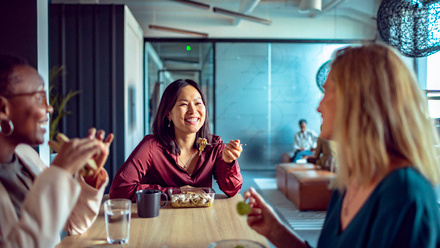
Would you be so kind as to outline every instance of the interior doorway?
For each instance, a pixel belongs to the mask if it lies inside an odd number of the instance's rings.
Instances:
[[[151,132],[151,125],[154,119],[160,100],[162,93],[169,84],[178,79],[191,79],[199,84],[206,98],[208,114],[211,123],[213,129],[214,105],[214,88],[213,43],[209,42],[175,42],[171,41],[167,42],[162,41],[158,42],[146,42],[146,85],[148,89],[148,106],[149,112],[148,116],[149,128]]]

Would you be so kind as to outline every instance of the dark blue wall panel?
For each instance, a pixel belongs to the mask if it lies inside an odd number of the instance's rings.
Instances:
[[[109,174],[111,182],[116,172],[124,161],[124,84],[124,5],[90,5],[68,4],[50,4],[49,9],[49,20],[50,52],[49,61],[50,67],[64,65],[65,69],[65,75],[59,78],[60,90],[65,94],[70,91],[80,90],[80,94],[72,99],[66,108],[72,113],[64,118],[59,129],[70,137],[84,137],[90,127],[96,127],[115,134],[115,139],[111,147],[111,153],[105,167]]]

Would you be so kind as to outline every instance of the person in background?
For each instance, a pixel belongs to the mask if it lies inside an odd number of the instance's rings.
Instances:
[[[180,79],[171,83],[165,90],[161,99],[152,127],[153,134],[145,136],[116,174],[110,189],[110,198],[124,198],[136,201],[136,191],[144,189],[158,189],[167,194],[167,189],[178,187],[212,187],[212,176],[216,180],[221,190],[229,196],[233,196],[238,193],[242,185],[242,178],[237,160],[243,150],[239,140],[234,140],[225,145],[219,136],[210,134],[208,117],[205,98],[198,84],[188,79]],[[206,139],[208,145],[200,152],[200,144],[197,142],[199,138]]]
[[[43,143],[48,121],[47,114],[53,111],[52,106],[47,103],[46,93],[44,89],[44,83],[37,71],[20,58],[7,55],[0,55],[0,232],[0,247],[53,247],[60,241],[60,233],[64,227],[69,234],[81,234],[92,224],[98,213],[101,201],[108,178],[107,174],[103,166],[107,159],[110,145],[113,138],[112,133],[104,140],[104,131],[89,130],[87,138],[81,139],[74,139],[64,144],[50,167],[46,166],[40,159],[38,154],[32,147]],[[87,161],[94,158],[99,168],[93,175],[85,176],[79,176],[78,171],[83,168]]]
[[[301,159],[306,156],[311,156],[314,154],[313,152],[317,144],[316,145],[318,135],[313,131],[307,129],[307,122],[305,119],[301,119],[299,122],[300,131],[295,134],[294,139],[294,145],[293,149],[294,149],[292,160],[296,164],[297,160]]]
[[[323,120],[321,138],[334,140],[337,147],[336,160],[338,165],[335,181],[331,184],[334,189],[317,246],[334,248],[345,247],[357,248],[406,247],[440,247],[440,217],[439,208],[433,188],[440,182],[439,152],[435,147],[440,141],[430,117],[425,95],[419,88],[414,76],[393,48],[378,44],[371,44],[358,47],[350,47],[337,51],[336,55],[326,82],[324,86],[325,94],[318,108]],[[310,247],[307,243],[284,226],[273,210],[253,188],[245,193],[245,198],[250,198],[252,209],[246,220],[250,227],[266,237],[277,247]]]
[[[314,152],[313,156],[307,156],[303,157],[306,158],[308,163],[312,163],[318,165],[321,169],[330,170],[332,157],[330,145],[330,141],[324,139],[320,137],[318,137],[317,141],[317,145],[314,151]],[[322,130],[322,124],[321,126],[321,132]]]

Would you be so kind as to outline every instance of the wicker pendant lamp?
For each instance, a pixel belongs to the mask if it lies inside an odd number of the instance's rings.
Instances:
[[[379,8],[377,16],[377,24],[379,33],[383,41],[398,49],[403,54],[410,57],[422,57],[430,55],[440,50],[440,0],[383,0]]]

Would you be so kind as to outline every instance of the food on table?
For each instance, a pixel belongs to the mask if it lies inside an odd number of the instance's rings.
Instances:
[[[239,215],[245,215],[249,213],[251,209],[250,205],[244,201],[241,201],[237,203],[237,211]]]
[[[202,190],[201,191],[203,192],[186,191],[182,191],[179,193],[169,195],[171,196],[171,203],[173,207],[208,207],[212,205],[213,203],[214,197],[214,193],[207,193]]]
[[[54,140],[53,140],[49,142],[49,146],[56,152],[59,152],[60,148],[61,149],[65,142],[69,142],[70,140],[67,136],[62,133],[58,133],[56,137],[56,141]],[[93,159],[89,159],[91,160],[88,160],[86,165],[80,172],[80,174],[84,176],[91,175],[98,169],[98,168],[95,161]]]
[[[199,137],[197,140],[197,144],[199,144],[199,157],[205,148],[207,144],[207,140],[208,139],[204,138]]]

